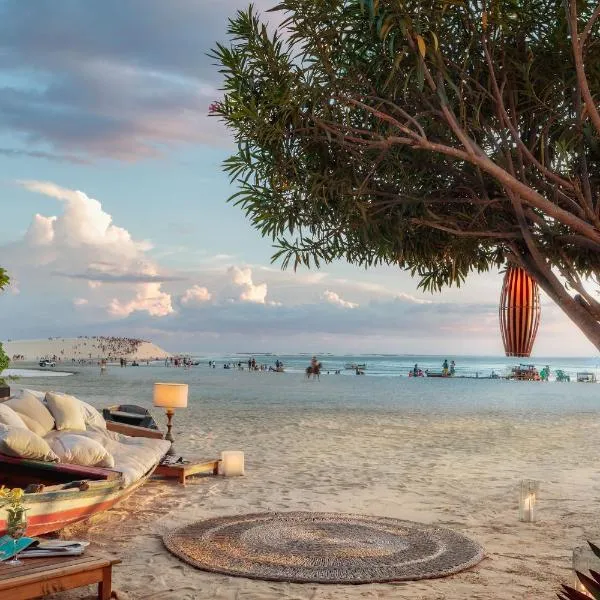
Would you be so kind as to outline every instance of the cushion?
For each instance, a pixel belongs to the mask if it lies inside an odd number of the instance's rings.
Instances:
[[[43,401],[45,397],[45,393],[44,391],[40,391],[27,388],[22,388],[15,393],[15,397],[19,397],[23,395],[25,392],[29,394],[34,396],[40,400]]]
[[[83,412],[84,419],[86,427],[97,427],[102,429],[106,429],[106,422],[102,415],[96,408],[89,404],[85,402],[80,400],[81,407]]]
[[[47,392],[45,399],[48,407],[56,423],[56,430],[63,430],[68,429],[73,430],[84,431],[86,427],[83,410],[80,401],[75,397],[65,394],[60,394],[52,392]],[[86,467],[91,465],[82,465]]]
[[[50,443],[53,450],[59,458],[60,462],[82,466],[113,468],[115,464],[114,459],[110,452],[104,448],[102,444],[95,440],[75,433],[68,433],[56,432],[51,435]]]
[[[10,427],[0,423],[0,453],[10,456],[35,460],[57,462],[58,458],[45,440],[28,429],[20,427]]]
[[[0,423],[9,426],[16,427],[27,428],[21,417],[11,408],[4,403],[0,403]]]
[[[54,419],[52,415],[42,402],[28,391],[24,390],[20,396],[4,402],[22,417],[24,416],[36,422],[39,426],[35,432],[42,436],[46,435],[48,432],[54,428]],[[28,427],[34,431],[31,424],[27,419],[23,419]]]

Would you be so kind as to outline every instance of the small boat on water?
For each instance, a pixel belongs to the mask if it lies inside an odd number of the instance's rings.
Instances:
[[[356,371],[357,369],[363,371],[366,369],[366,363],[346,363],[343,367],[347,370],[354,370]]]
[[[441,371],[435,371],[425,370],[425,373],[424,371],[426,377],[447,378],[453,377],[453,376],[448,370],[447,372]]]
[[[540,381],[541,379],[540,375],[538,371],[535,367],[535,365],[529,364],[520,364],[520,365],[513,367],[510,374],[506,377],[508,379],[524,381]]]
[[[577,375],[577,382],[592,383],[596,383],[597,379],[595,373],[591,372],[578,372]]]
[[[151,429],[158,430],[158,425],[149,410],[143,407],[136,405],[113,405],[102,410],[102,415],[105,421],[109,421]]]

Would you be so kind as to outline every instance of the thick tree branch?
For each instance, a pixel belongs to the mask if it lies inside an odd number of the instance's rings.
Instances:
[[[596,106],[590,90],[584,66],[583,59],[582,45],[580,44],[578,30],[576,0],[564,0],[566,4],[567,16],[571,37],[571,42],[577,78],[585,106],[597,133],[600,135],[600,114]]]

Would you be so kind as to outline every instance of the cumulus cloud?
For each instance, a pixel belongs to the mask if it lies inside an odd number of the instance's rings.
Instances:
[[[358,307],[359,305],[355,303],[347,301],[342,298],[336,293],[326,289],[322,296],[323,299],[330,304],[336,305],[345,308],[353,309]]]
[[[44,275],[58,275],[87,283],[88,290],[93,290],[93,296],[89,298],[79,297],[79,307],[84,299],[104,307],[110,315],[121,318],[136,312],[145,312],[154,317],[163,317],[173,312],[171,295],[162,289],[162,284],[168,281],[180,281],[184,278],[159,273],[157,265],[147,255],[152,246],[148,241],[134,239],[126,229],[113,223],[113,218],[103,208],[101,203],[83,192],[62,187],[52,182],[28,180],[18,182],[24,189],[51,197],[61,202],[63,210],[60,214],[51,216],[36,214],[22,240],[5,251],[6,263],[11,271],[29,273],[32,280],[40,276],[39,268],[44,266]],[[100,289],[103,283],[112,284],[109,298],[101,295]]]
[[[103,210],[100,202],[88,196],[84,192],[68,189],[47,181],[24,180],[16,182],[27,190],[54,198],[64,203],[65,209],[61,217],[44,217],[38,214],[34,218],[35,229],[28,232],[28,239],[32,241],[40,231],[44,233],[44,240],[41,245],[49,244],[54,241],[59,245],[65,247],[94,246],[100,248],[112,249],[111,254],[117,249],[119,254],[125,258],[134,258],[141,252],[151,249],[151,245],[147,241],[135,242],[126,229],[113,225],[111,216]]]
[[[267,283],[254,284],[252,277],[252,271],[249,267],[243,268],[233,266],[229,268],[228,272],[234,285],[241,288],[241,292],[239,296],[239,300],[252,303],[265,304],[267,293]]]
[[[186,305],[190,305],[201,304],[210,301],[212,296],[206,287],[202,287],[198,285],[195,285],[185,291],[181,298],[182,304]]]
[[[113,299],[108,306],[108,312],[115,317],[126,317],[135,311],[145,312],[154,317],[163,317],[174,312],[170,295],[161,291],[160,284],[146,284],[140,286],[136,295],[133,299],[127,302],[123,302],[117,299]]]

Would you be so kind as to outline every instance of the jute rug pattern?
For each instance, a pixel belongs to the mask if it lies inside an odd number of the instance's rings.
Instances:
[[[263,513],[224,517],[197,522],[166,534],[163,539],[167,548],[184,561],[200,569],[229,575],[266,580],[307,583],[352,584],[414,580],[447,576],[476,565],[484,556],[482,547],[468,537],[448,529],[388,518],[336,513],[285,512],[281,513]]]

